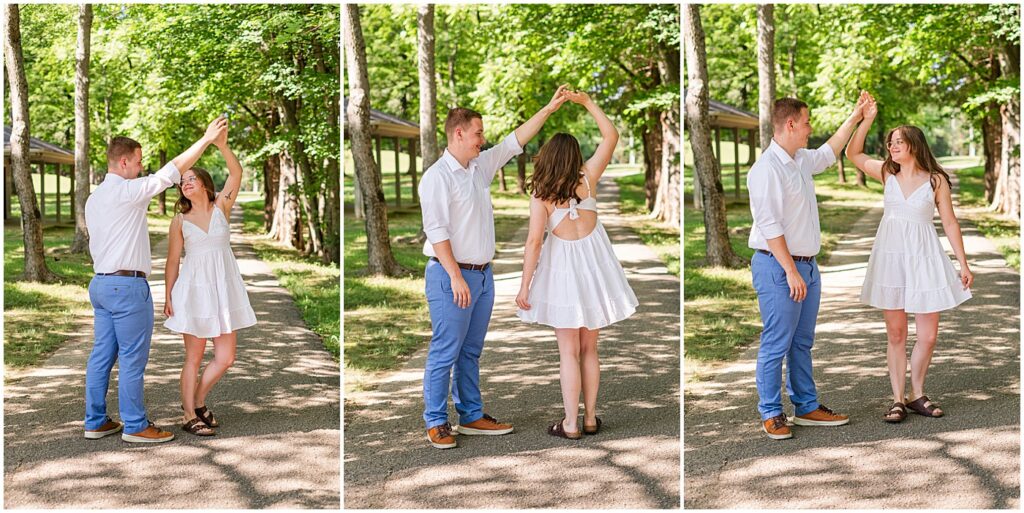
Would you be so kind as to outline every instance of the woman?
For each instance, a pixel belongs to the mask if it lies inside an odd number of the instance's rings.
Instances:
[[[961,231],[953,210],[950,178],[934,158],[921,130],[913,126],[901,126],[888,131],[886,145],[889,155],[884,161],[869,158],[863,151],[865,139],[877,114],[877,106],[873,98],[865,92],[861,95],[864,111],[864,119],[849,144],[845,154],[861,171],[884,184],[884,214],[875,237],[860,301],[883,310],[888,338],[887,358],[894,401],[883,417],[886,422],[901,422],[907,417],[907,408],[926,417],[940,417],[944,412],[924,394],[924,383],[938,334],[939,312],[953,308],[970,298],[973,276],[967,263]],[[904,397],[906,374],[906,345],[908,330],[907,313],[915,313],[917,340],[911,356],[911,391],[908,399]],[[943,249],[932,221],[936,207],[960,267],[958,274]]]
[[[208,172],[198,168],[189,169],[182,174],[176,210],[178,214],[172,220],[169,233],[166,281],[165,327],[183,335],[186,355],[180,385],[184,417],[183,430],[198,436],[211,436],[219,424],[206,405],[206,398],[212,388],[234,362],[236,350],[236,330],[255,325],[256,319],[248,299],[239,269],[230,247],[229,213],[240,189],[242,170],[239,161],[227,145],[227,131],[214,141],[226,161],[229,175],[221,193],[215,196],[213,182]],[[214,358],[207,365],[200,380],[198,376],[208,338],[213,340]],[[186,256],[179,276],[179,265],[183,248]]]
[[[521,287],[516,299],[518,317],[524,321],[548,325],[554,327],[560,355],[560,377],[565,417],[549,426],[548,433],[559,438],[578,439],[582,436],[578,423],[579,399],[582,387],[584,407],[583,434],[597,434],[602,420],[595,414],[600,373],[597,352],[599,329],[633,315],[638,302],[612,249],[610,241],[597,217],[597,203],[594,189],[612,157],[619,136],[611,121],[585,93],[564,91],[568,99],[585,107],[597,122],[602,139],[593,156],[584,163],[577,139],[567,134],[557,134],[540,149],[529,184],[531,192],[529,230],[526,243]],[[542,246],[545,230],[550,232]]]

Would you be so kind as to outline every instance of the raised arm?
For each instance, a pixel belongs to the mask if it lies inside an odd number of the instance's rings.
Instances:
[[[170,225],[168,237],[168,256],[166,260],[165,279],[165,301],[164,312],[165,316],[169,317],[173,316],[172,297],[171,293],[179,274],[179,265],[183,247],[182,218],[181,213],[173,217]]]
[[[864,105],[863,110],[863,120],[858,127],[847,147],[846,151],[846,155],[854,164],[859,169],[869,176],[881,182],[884,182],[882,174],[883,160],[873,159],[864,153],[864,145],[867,135],[870,131],[873,121],[877,114],[877,106],[873,99],[868,99]],[[862,93],[862,100],[867,93]]]
[[[596,184],[610,162],[619,138],[618,132],[614,125],[600,107],[584,92],[578,92],[566,91],[566,96],[572,101],[585,107],[595,120],[601,133],[602,139],[592,157],[585,162],[584,167],[588,179],[592,184]]]
[[[529,291],[540,256],[548,213],[541,200],[535,197],[531,197],[530,204],[530,218],[528,232],[524,250],[524,262],[520,288],[515,301],[519,308],[528,310],[532,307],[528,302]]]
[[[214,142],[219,149],[226,162],[229,174],[224,186],[216,199],[216,204],[223,212],[227,218],[240,190],[243,171],[240,163],[237,158],[227,145],[227,135],[225,131],[222,141],[221,138]]]
[[[965,290],[969,289],[973,283],[973,275],[969,268],[966,256],[962,233],[952,205],[951,191],[947,182],[944,178],[939,180],[939,184],[935,193],[936,200],[944,231],[948,239],[959,264],[962,284]]]
[[[849,140],[857,125],[863,117],[863,108],[866,101],[863,92],[855,108],[851,114],[843,123],[831,138],[827,139],[827,143],[831,148],[836,158],[841,158],[844,147]]]
[[[529,119],[514,131],[517,140],[520,146],[524,146],[537,135],[550,115],[557,111],[559,108],[567,99],[564,92],[568,86],[565,83],[558,88],[549,102]]]
[[[211,144],[220,136],[222,132],[226,135],[227,127],[227,120],[222,117],[218,117],[210,123],[203,136],[181,154],[171,160],[181,173],[193,167],[203,154],[210,144]]]

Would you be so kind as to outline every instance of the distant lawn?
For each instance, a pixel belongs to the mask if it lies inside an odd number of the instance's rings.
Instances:
[[[267,263],[278,279],[294,298],[308,328],[319,335],[326,349],[337,361],[340,357],[340,282],[338,266],[321,263],[320,258],[304,256],[296,250],[284,247],[268,240],[254,239],[253,245],[258,257]],[[243,209],[243,232],[250,234],[263,234],[263,214],[264,202],[260,196],[248,201],[241,198],[239,203]]]
[[[684,306],[684,348],[688,379],[699,379],[701,370],[709,363],[734,359],[741,350],[757,340],[761,329],[761,322],[749,266],[738,269],[704,267],[705,249],[703,211],[693,208],[693,168],[688,166],[684,169],[684,224],[683,235],[685,260],[683,266]],[[838,184],[838,168],[834,166],[814,178],[822,231],[822,250],[818,257],[819,262],[825,263],[841,238],[863,214],[881,199],[882,186],[869,179],[867,190],[855,185],[855,167],[846,160],[847,185]],[[739,199],[735,195],[733,166],[723,167],[723,185],[726,191],[727,217],[731,244],[735,252],[748,263],[754,254],[747,244],[752,223],[746,186],[746,175],[750,166],[740,168]],[[732,154],[731,143],[722,142],[722,152],[728,159]],[[746,152],[745,145],[741,145],[740,162],[745,164]]]
[[[1019,272],[1020,268],[1020,221],[1002,215],[987,211],[984,190],[984,165],[960,170],[956,173],[960,180],[960,205],[969,208],[970,212],[966,213],[966,217],[976,226],[983,236],[989,239],[997,246],[1009,265]],[[968,254],[968,260],[972,255]]]
[[[44,224],[44,243],[47,267],[63,279],[58,284],[41,284],[16,281],[24,268],[23,234],[20,223],[20,208],[16,196],[12,196],[12,218],[4,226],[4,364],[13,368],[29,367],[40,363],[69,339],[91,332],[92,311],[88,296],[88,285],[93,275],[91,260],[88,254],[71,254],[69,250],[74,237],[73,219],[67,210],[63,210],[62,225],[55,224],[55,203],[47,203],[47,211],[53,214],[50,222]],[[166,236],[171,215],[157,216],[155,201],[150,205],[149,232],[151,243],[155,245]],[[169,212],[174,202],[169,200]]]
[[[642,172],[620,177],[615,180],[620,187],[620,212],[627,215],[637,216],[641,219],[632,226],[644,243],[654,251],[665,264],[670,273],[678,277],[680,272],[680,233],[679,228],[647,218],[646,197],[644,186],[644,176]]]

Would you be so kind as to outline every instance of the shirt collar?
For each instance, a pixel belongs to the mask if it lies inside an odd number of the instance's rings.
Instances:
[[[443,153],[441,160],[444,160],[448,165],[451,170],[457,170],[470,171],[473,165],[474,159],[470,160],[468,167],[464,168],[454,156],[446,148]]]
[[[110,181],[112,183],[119,183],[128,180],[123,177],[114,173],[108,171],[105,176],[104,182]]]
[[[770,144],[768,150],[774,152],[783,164],[795,163],[794,158],[790,156],[786,150],[781,147],[773,138]]]

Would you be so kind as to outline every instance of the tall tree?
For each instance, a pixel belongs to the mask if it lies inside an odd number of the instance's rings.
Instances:
[[[775,37],[774,4],[759,4],[757,8],[757,27],[758,33],[757,44],[759,91],[759,117],[760,141],[762,150],[768,148],[773,136],[773,128],[771,114],[776,94],[775,75],[774,41]]]
[[[370,86],[367,73],[365,44],[360,23],[359,5],[345,4],[344,39],[347,61],[347,74],[349,81],[349,101],[347,111],[348,124],[352,143],[352,151],[358,185],[362,190],[366,215],[367,254],[367,269],[370,274],[397,275],[402,271],[391,251],[387,209],[381,185],[380,174],[371,152],[369,113]]]
[[[738,267],[743,263],[732,249],[728,232],[725,200],[718,161],[712,150],[708,112],[708,78],[704,32],[701,23],[699,5],[687,4],[683,23],[688,81],[685,102],[686,121],[694,158],[694,168],[700,179],[704,196],[704,216],[707,265],[716,266]]]
[[[85,253],[88,249],[89,237],[85,217],[85,205],[90,192],[90,164],[89,153],[90,149],[89,116],[89,71],[93,12],[91,4],[80,4],[79,9],[76,54],[75,95],[75,179],[76,188],[74,192],[75,218],[75,235],[71,248],[71,253]]]
[[[423,170],[429,168],[439,157],[439,149],[437,139],[437,89],[436,84],[435,59],[434,4],[424,4],[419,6],[417,14],[418,36],[419,107],[420,143]]]
[[[24,271],[20,279],[37,282],[56,282],[57,276],[46,267],[43,242],[41,216],[36,199],[31,174],[29,157],[30,129],[28,98],[28,90],[22,49],[19,5],[11,4],[6,7],[5,27],[6,41],[5,55],[10,91],[12,126],[10,141],[11,147],[11,162],[15,185],[20,203],[24,246]]]

